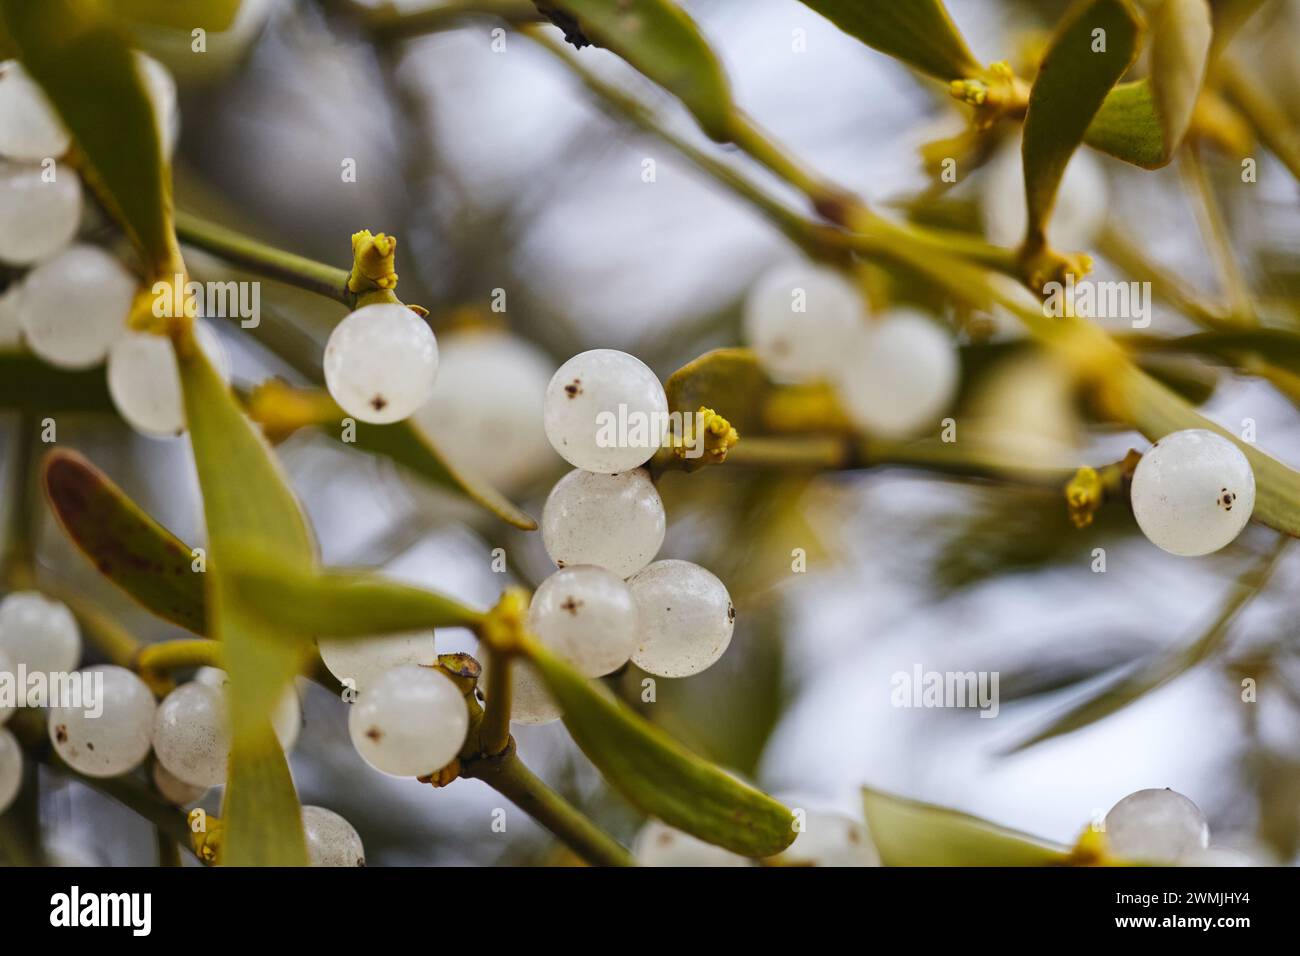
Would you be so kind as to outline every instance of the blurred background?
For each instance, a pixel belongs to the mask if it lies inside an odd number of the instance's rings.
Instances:
[[[962,809],[1065,843],[1129,791],[1172,786],[1207,813],[1215,841],[1275,862],[1295,862],[1300,846],[1300,548],[1284,553],[1270,586],[1235,619],[1219,654],[1084,729],[1012,752],[1060,712],[1128,670],[1192,643],[1212,625],[1243,573],[1272,548],[1276,533],[1254,524],[1231,547],[1205,559],[1174,558],[1139,534],[1124,500],[1106,507],[1086,530],[1072,526],[1060,486],[955,477],[896,466],[845,472],[721,467],[663,478],[670,528],[661,556],[698,561],[726,582],[739,613],[734,641],[720,663],[693,679],[658,681],[658,703],[636,706],[694,749],[776,794],[859,817],[862,784]],[[373,43],[350,3],[247,0],[234,31],[198,59],[165,36],[146,46],[175,72],[182,96],[176,203],[280,246],[340,266],[349,262],[349,235],[362,227],[397,235],[402,298],[428,307],[441,343],[480,324],[529,342],[551,369],[586,348],[627,349],[664,377],[707,349],[741,343],[741,303],[753,280],[799,253],[762,218],[658,141],[604,111],[557,58],[488,15],[444,19],[433,34]],[[962,126],[947,92],[846,36],[796,0],[690,0],[684,3],[724,61],[740,105],[796,155],[882,209],[900,210],[924,195],[928,217],[978,229],[981,170],[936,198],[918,148]],[[492,548],[506,549],[511,579],[532,587],[552,570],[539,541],[381,461],[304,430],[280,447],[329,563],[372,565],[486,607],[506,582],[491,567]],[[290,763],[303,801],[339,811],[361,832],[370,865],[565,863],[567,855],[522,813],[509,808],[506,834],[491,833],[491,813],[504,799],[476,780],[438,789],[371,771],[348,742],[345,706],[318,686],[303,684],[305,728]],[[1196,296],[1220,293],[1178,164],[1151,174],[1094,153],[1108,181],[1107,224]],[[183,540],[201,540],[201,510],[187,441],[149,441],[108,416],[60,421],[60,444],[83,451]],[[1224,190],[1227,223],[1251,286],[1285,322],[1300,319],[1300,226],[1295,179],[1261,148],[1258,184]],[[1006,430],[1013,448],[1039,430],[1062,467],[1114,462],[1146,441],[1054,410],[1050,372],[1005,363],[962,394],[1020,414]],[[81,863],[151,864],[153,827],[79,783],[47,773],[39,819],[49,845]],[[1252,418],[1261,448],[1300,467],[1300,413],[1272,385],[1206,365],[1197,372],[1216,386],[1201,411],[1233,431]],[[540,774],[626,841],[641,824],[555,725],[514,729],[522,757]],[[1065,3],[949,0],[951,13],[981,62],[1015,58],[1056,21]],[[1235,44],[1300,125],[1300,10],[1270,1]],[[891,675],[922,669],[999,672],[1000,713],[892,707]],[[261,308],[279,352],[314,361],[342,307],[265,281]],[[106,585],[47,520],[40,561],[117,612],[143,640],[178,636]],[[650,104],[670,129],[733,163],[742,159],[706,141],[676,103],[608,53],[588,47],[580,62]],[[300,375],[233,322],[221,328],[239,386]],[[502,477],[505,492],[535,516],[565,464],[550,452],[542,465]],[[1151,334],[1194,332],[1182,315],[1158,304]],[[951,315],[966,335],[982,319],[983,336],[1011,336],[998,316]],[[214,258],[186,251],[198,279],[233,276]],[[469,634],[439,632],[439,651],[474,651]],[[1211,175],[1235,183],[1237,159],[1208,157]],[[640,675],[631,667],[611,684],[638,703]],[[1098,248],[1098,278],[1124,275]],[[1241,702],[1242,677],[1258,681],[1258,702]],[[807,552],[807,573],[790,572],[794,548]],[[1106,549],[1106,573],[1094,572],[1094,548]],[[346,159],[355,160],[355,183],[339,175]]]

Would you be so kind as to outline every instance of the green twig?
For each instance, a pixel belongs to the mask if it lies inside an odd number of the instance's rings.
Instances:
[[[1184,179],[1195,198],[1194,202],[1204,241],[1217,266],[1220,280],[1234,314],[1241,317],[1243,323],[1254,325],[1258,320],[1247,283],[1235,254],[1227,224],[1199,153],[1194,146],[1181,152],[1181,169]]]
[[[512,745],[499,756],[468,761],[462,768],[462,776],[479,779],[500,793],[543,826],[589,864],[601,866],[635,866],[635,860],[627,850],[537,777],[520,761]]]
[[[512,703],[512,679],[513,663],[512,656],[488,647],[489,662],[485,709],[479,732],[480,747],[484,756],[495,756],[505,751],[510,743],[510,719]]]
[[[463,25],[467,19],[482,17],[496,18],[512,24],[540,22],[544,19],[530,0],[445,0],[427,8],[408,11],[389,6],[369,8],[356,4],[349,5],[358,16],[366,30],[378,40],[390,40],[413,37],[442,31]]]
[[[175,215],[177,233],[182,242],[204,250],[255,273],[325,296],[352,308],[357,297],[348,288],[349,271],[279,249],[197,216],[178,210]]]

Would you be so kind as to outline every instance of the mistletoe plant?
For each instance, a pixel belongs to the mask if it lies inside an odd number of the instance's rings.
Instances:
[[[2,0],[0,255],[12,284],[4,305],[20,332],[0,355],[0,400],[22,414],[0,630],[0,671],[67,673],[79,666],[83,633],[96,647],[106,710],[94,718],[71,706],[18,710],[0,737],[0,805],[31,806],[24,761],[54,763],[157,823],[161,846],[187,845],[205,862],[232,865],[356,864],[365,858],[355,830],[329,809],[300,806],[284,754],[301,732],[293,681],[306,675],[341,694],[354,747],[374,769],[444,787],[465,776],[495,787],[588,862],[950,863],[1046,864],[1185,859],[1206,850],[1209,829],[1192,801],[1166,790],[1134,793],[1068,848],[951,811],[865,790],[866,837],[855,822],[818,824],[681,746],[599,680],[629,665],[666,679],[698,675],[726,653],[737,617],[726,583],[700,565],[658,557],[668,521],[657,483],[665,473],[717,468],[856,470],[892,463],[967,477],[1056,486],[1077,526],[1127,495],[1140,528],[1161,549],[1187,556],[1223,549],[1252,519],[1288,537],[1300,534],[1300,475],[1196,412],[1208,389],[1188,356],[1209,356],[1267,380],[1298,403],[1295,330],[1250,293],[1221,230],[1209,233],[1228,295],[1206,302],[1158,280],[1161,295],[1205,331],[1182,337],[1112,335],[1058,295],[1089,273],[1094,244],[1141,276],[1160,278],[1140,254],[1101,229],[1091,149],[1148,170],[1179,160],[1218,224],[1217,200],[1203,172],[1205,154],[1238,155],[1256,136],[1299,178],[1294,135],[1226,48],[1260,0],[1077,0],[1031,55],[982,65],[937,0],[803,0],[846,33],[912,68],[963,110],[964,130],[922,150],[937,185],[897,217],[804,165],[743,111],[703,33],[671,0],[455,1],[416,11],[327,4],[376,44],[391,44],[482,15],[553,55],[605,109],[667,144],[773,224],[803,257],[757,282],[743,307],[747,347],[713,350],[661,381],[634,355],[602,348],[575,355],[535,391],[544,411],[508,443],[536,448],[536,431],[573,467],[546,499],[539,534],[558,570],[532,593],[508,587],[488,610],[360,568],[323,567],[305,514],[281,471],[273,444],[310,427],[384,458],[525,532],[539,525],[439,439],[457,415],[436,405],[439,375],[512,378],[493,349],[457,373],[419,306],[400,299],[396,237],[363,229],[351,236],[351,263],[330,266],[273,247],[173,206],[170,158],[175,139],[176,91],[164,67],[132,49],[138,37],[165,30],[220,34],[236,23],[238,0],[189,3],[183,12],[151,3]],[[946,415],[979,362],[1011,348],[1045,361],[1056,393],[1083,401],[1097,425],[1130,427],[1157,444],[1123,461],[1065,468],[1013,451]],[[231,388],[229,360],[197,301],[183,247],[346,306],[319,359],[287,347],[274,314],[253,334],[307,383]],[[113,412],[146,436],[188,436],[202,495],[207,538],[201,549],[167,531],[83,455],[63,447],[31,460],[44,424],[69,411]],[[510,724],[558,720],[614,789],[654,820],[633,854],[531,773],[518,756]],[[66,532],[102,575],[152,613],[195,637],[147,644],[32,560],[33,479]],[[1281,546],[1257,566],[1203,640],[1102,690],[1023,745],[1095,722],[1212,654],[1237,610],[1263,587]],[[588,46],[612,52],[682,103],[705,136],[782,181],[798,202],[775,196],[750,169],[668,129],[649,106],[584,64]],[[985,214],[988,235],[938,218],[953,169],[1010,170]],[[476,655],[435,653],[434,631],[467,627],[480,641]],[[220,817],[181,810],[216,784],[225,786]],[[1025,334],[991,343],[980,319],[1013,319]],[[107,224],[77,238],[84,200]],[[1012,130],[1022,147],[998,152]]]

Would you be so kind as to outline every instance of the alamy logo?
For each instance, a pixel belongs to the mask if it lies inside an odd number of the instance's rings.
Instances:
[[[1045,315],[1050,318],[1077,317],[1092,319],[1128,319],[1133,329],[1144,329],[1150,326],[1152,319],[1151,285],[1149,281],[1137,282],[1095,281],[1087,280],[1077,281],[1073,273],[1066,273],[1065,282],[1049,281],[1043,288],[1045,299],[1043,305]]]
[[[72,672],[56,672],[28,671],[25,664],[19,664],[14,671],[0,671],[0,710],[18,707],[58,707],[83,710],[87,717],[98,718],[103,713],[103,672],[96,669]]]
[[[966,708],[979,709],[981,718],[995,718],[999,711],[999,672],[952,672],[924,671],[921,664],[915,664],[911,673],[900,671],[891,676],[891,704],[896,707],[911,708]]]
[[[240,319],[241,328],[256,328],[260,323],[260,282],[212,281],[201,283],[194,281],[186,282],[183,275],[177,273],[170,282],[161,280],[154,283],[151,290],[154,296],[152,311],[156,318],[175,316],[189,303],[193,302],[197,316]]]
[[[151,893],[81,893],[78,886],[73,885],[68,893],[58,893],[51,897],[50,925],[56,927],[131,927],[134,936],[148,936],[151,931]]]
[[[620,403],[617,411],[601,411],[595,417],[597,446],[603,448],[660,448],[666,435],[672,436],[684,449],[684,458],[695,459],[703,456],[707,429],[707,417],[701,412],[686,413],[678,412],[654,412],[630,411],[625,403]]]

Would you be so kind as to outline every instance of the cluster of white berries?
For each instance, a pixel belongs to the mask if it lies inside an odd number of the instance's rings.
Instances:
[[[75,241],[82,220],[82,191],[76,172],[58,163],[70,147],[70,136],[44,95],[19,63],[11,60],[0,64],[0,262],[30,270],[0,293],[0,345],[23,343],[40,359],[58,368],[81,371],[106,363],[109,392],[119,413],[137,432],[156,437],[175,436],[186,428],[179,380],[170,344],[158,336],[128,330],[127,323],[140,282],[115,255],[96,245]],[[170,157],[180,130],[176,86],[166,67],[144,54],[137,54],[137,66],[154,108],[165,155]],[[201,322],[197,328],[198,342],[226,379],[229,361],[215,333]]]
[[[1233,442],[1207,429],[1189,429],[1165,436],[1143,455],[1133,475],[1130,498],[1136,522],[1150,541],[1169,553],[1182,556],[1200,556],[1222,549],[1239,535],[1252,515],[1256,494],[1255,478],[1249,460]]]
[[[794,842],[780,854],[762,861],[745,857],[706,842],[655,820],[647,822],[635,839],[634,854],[640,866],[688,868],[766,866],[871,867],[880,865],[879,856],[863,825],[849,816],[820,810],[804,810],[798,817],[798,830]]]
[[[767,273],[749,292],[744,309],[745,336],[767,373],[779,383],[823,382],[833,386],[850,421],[870,435],[886,438],[902,438],[940,427],[940,416],[955,396],[960,370],[956,348],[950,337],[931,318],[913,309],[897,308],[870,319],[856,287],[836,270],[797,262]]]
[[[1253,863],[1248,856],[1225,847],[1209,846],[1209,825],[1197,805],[1184,795],[1170,789],[1143,789],[1128,795],[1111,808],[1104,820],[1107,850],[1115,857],[1130,861],[1198,866],[1247,866]]]
[[[631,662],[657,677],[683,677],[701,672],[719,659],[731,641],[735,614],[727,589],[711,572],[681,559],[654,561],[665,537],[666,517],[662,501],[645,465],[662,444],[668,423],[666,394],[654,373],[632,355],[612,350],[592,350],[573,357],[556,372],[547,387],[544,402],[545,433],[557,452],[577,468],[556,483],[544,506],[541,524],[543,544],[558,570],[539,585],[530,604],[527,626],[542,642],[587,677],[605,676]],[[518,723],[538,724],[555,720],[561,715],[532,668],[520,662],[514,669],[511,718]],[[625,428],[611,428],[609,422],[624,422]]]

